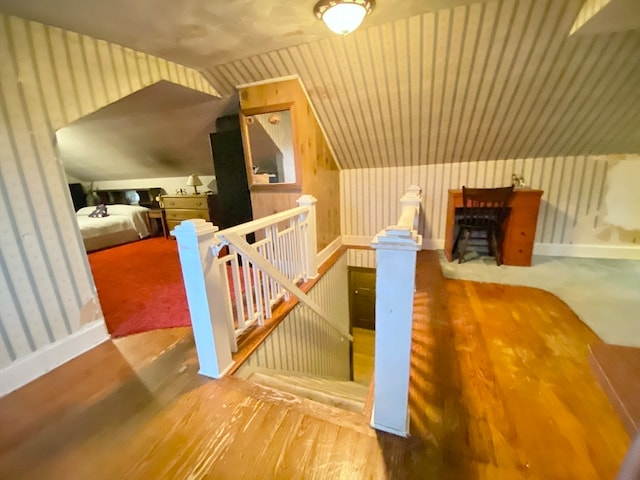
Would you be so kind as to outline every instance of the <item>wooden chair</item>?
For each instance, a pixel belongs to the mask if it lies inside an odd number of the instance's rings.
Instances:
[[[502,246],[504,235],[503,226],[510,212],[509,202],[514,186],[497,188],[467,188],[463,186],[463,202],[462,215],[458,221],[459,230],[454,243],[453,252],[457,251],[459,264],[463,261],[469,241],[473,234],[478,233],[484,234],[482,238],[486,239],[489,249],[489,253],[495,257],[497,265],[502,265]]]

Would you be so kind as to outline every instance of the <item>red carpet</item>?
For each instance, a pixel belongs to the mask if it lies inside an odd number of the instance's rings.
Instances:
[[[156,237],[88,254],[88,256],[108,330],[113,338],[151,330],[191,325],[177,249],[177,241]]]

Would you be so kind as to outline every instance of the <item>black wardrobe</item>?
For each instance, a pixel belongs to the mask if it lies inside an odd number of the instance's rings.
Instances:
[[[226,228],[247,222],[252,220],[252,207],[245,165],[242,139],[238,116],[217,118],[216,124],[217,132],[210,135],[218,194],[218,200],[220,211],[220,229]]]

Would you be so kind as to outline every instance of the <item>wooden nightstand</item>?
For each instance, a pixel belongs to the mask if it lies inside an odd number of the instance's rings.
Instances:
[[[158,209],[150,209],[147,214],[149,220],[149,224],[151,224],[151,219],[159,220],[161,225],[163,236],[164,238],[168,238],[168,231],[167,226],[164,209],[160,208]]]

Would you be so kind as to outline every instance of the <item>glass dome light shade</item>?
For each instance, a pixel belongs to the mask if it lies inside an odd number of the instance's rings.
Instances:
[[[361,5],[354,3],[342,3],[331,7],[322,15],[322,19],[328,27],[329,29],[338,34],[345,35],[354,31],[362,22],[367,13],[366,9]]]

